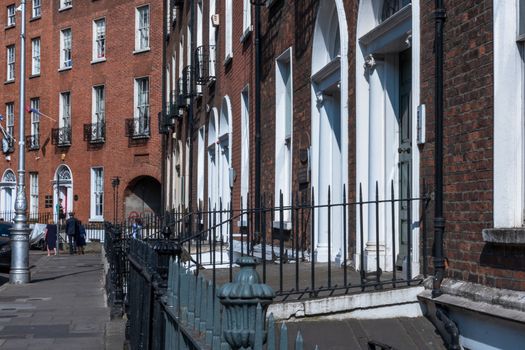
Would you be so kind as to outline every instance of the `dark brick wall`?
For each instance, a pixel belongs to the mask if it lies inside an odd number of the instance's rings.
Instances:
[[[51,135],[51,129],[58,127],[59,103],[59,92],[71,90],[72,116],[72,146],[68,149],[60,150],[49,142],[38,152],[33,151],[27,152],[26,171],[39,173],[40,211],[44,211],[44,196],[52,193],[53,187],[52,183],[55,171],[61,163],[71,167],[74,184],[74,192],[79,198],[74,204],[74,209],[80,219],[86,222],[89,217],[90,199],[90,167],[95,166],[104,166],[105,219],[112,220],[114,211],[111,178],[118,175],[121,179],[119,190],[119,210],[122,219],[124,198],[131,184],[140,177],[149,176],[160,181],[161,174],[160,167],[161,162],[160,141],[157,124],[157,114],[161,109],[162,40],[163,0],[150,1],[150,51],[134,55],[135,7],[146,4],[142,1],[102,0],[98,1],[74,1],[72,9],[58,12],[58,1],[43,1],[41,19],[29,21],[31,5],[27,4],[26,79],[31,71],[31,39],[39,36],[41,40],[41,75],[26,81],[26,101],[33,97],[40,97],[40,110],[58,121],[53,122],[41,116],[40,134],[42,145]],[[150,76],[150,92],[151,138],[144,144],[132,146],[125,134],[124,119],[133,117],[133,87],[134,77]],[[106,142],[101,148],[89,148],[87,142],[83,140],[83,125],[91,122],[92,85],[105,84]],[[5,111],[5,102],[15,101],[15,131],[18,124],[19,45],[18,40],[20,26],[18,13],[16,28],[5,29],[0,41],[1,56],[5,58],[5,46],[16,42],[16,76],[15,83],[5,85],[0,92],[0,110]],[[106,62],[91,65],[92,49],[92,21],[101,17],[106,17]],[[59,72],[60,29],[72,28],[72,56],[73,66],[71,70]],[[1,171],[10,168],[17,171],[17,156],[16,151],[8,162],[2,155]],[[30,115],[26,114],[26,135],[30,135]],[[0,68],[0,75],[4,81],[6,74],[6,67],[4,63]],[[3,12],[0,18],[0,27],[4,28],[5,16]],[[2,1],[0,8],[4,9],[11,1]],[[65,153],[65,160],[61,161],[61,154]],[[29,185],[28,175],[25,183]]]

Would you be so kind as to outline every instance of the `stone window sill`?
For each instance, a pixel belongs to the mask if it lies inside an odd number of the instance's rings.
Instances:
[[[502,244],[525,245],[525,228],[492,228],[488,229],[483,229],[482,231],[483,241],[487,243]]]

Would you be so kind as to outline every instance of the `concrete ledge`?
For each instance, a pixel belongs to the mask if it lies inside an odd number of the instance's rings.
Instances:
[[[521,312],[525,312],[525,292],[494,288],[468,282],[450,279],[444,279],[441,288],[444,294],[455,296],[471,300],[474,302],[480,302],[499,306],[507,309],[516,310]],[[432,289],[432,278],[428,278],[424,284],[426,289]]]
[[[273,317],[277,320],[291,320],[309,317],[321,317],[331,319],[343,319],[347,318],[364,319],[381,319],[401,317],[421,317],[423,314],[417,298],[419,294],[425,290],[423,286],[376,292],[349,295],[301,301],[271,304],[268,310],[268,314],[273,313]]]
[[[489,229],[483,229],[482,234],[484,242],[498,244],[525,244],[525,228],[491,228]]]
[[[424,303],[434,303],[457,308],[504,319],[515,322],[525,323],[525,312],[516,310],[507,309],[499,305],[495,305],[480,301],[476,301],[462,297],[446,294],[444,294],[436,298],[432,298],[430,290],[425,290],[417,297]]]

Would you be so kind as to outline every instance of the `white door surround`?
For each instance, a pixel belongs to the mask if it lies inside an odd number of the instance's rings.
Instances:
[[[73,181],[72,172],[70,168],[66,165],[60,165],[55,172],[52,182],[53,184],[53,192],[54,204],[53,206],[54,216],[57,220],[58,216],[57,208],[58,198],[59,198],[62,199],[62,204],[64,211],[66,215],[69,213],[74,211],[73,200]],[[59,185],[58,192],[58,197],[57,196],[57,185]],[[59,180],[59,184],[57,184],[57,175]]]
[[[311,114],[311,130],[312,134],[311,157],[311,182],[314,192],[314,197],[316,205],[326,204],[328,199],[328,189],[330,188],[332,203],[342,203],[342,194],[348,178],[348,77],[348,32],[343,0],[328,0],[320,3],[315,26],[312,55]],[[315,238],[316,259],[321,262],[334,261],[337,255],[342,256],[343,250],[348,248],[343,246],[342,211],[337,207],[331,211],[331,246],[329,257],[328,240],[328,215],[326,210],[315,210],[316,219]]]
[[[5,220],[11,220],[14,216],[15,205],[16,197],[16,177],[14,172],[10,169],[6,169],[2,177],[0,185],[0,217]]]
[[[394,182],[395,196],[399,197],[399,114],[399,54],[407,49],[411,51],[412,62],[411,71],[411,86],[412,96],[410,107],[412,111],[416,111],[419,104],[420,89],[419,74],[420,41],[419,26],[419,0],[413,1],[386,19],[381,19],[383,0],[366,0],[359,3],[357,34],[356,79],[356,193],[359,193],[359,186],[363,187],[363,201],[374,200],[377,180],[379,199],[390,199],[391,182]],[[379,212],[379,242],[376,242],[376,224],[375,211],[365,207],[363,225],[365,254],[364,265],[369,272],[376,269],[376,248],[379,247],[380,255],[379,265],[383,271],[393,271],[391,225],[392,220],[390,212],[383,207]],[[411,156],[410,191],[413,198],[419,195],[419,149],[415,146],[417,117],[413,112],[410,122],[412,139]],[[411,262],[412,276],[419,274],[419,249],[412,249]],[[418,225],[412,225],[412,247],[418,247],[419,237]],[[356,265],[360,270],[360,252],[361,242],[358,234],[356,238]],[[411,218],[419,218],[419,206],[417,201],[412,201]],[[399,230],[396,226],[396,241],[399,241]],[[361,228],[357,222],[356,232],[360,232]]]

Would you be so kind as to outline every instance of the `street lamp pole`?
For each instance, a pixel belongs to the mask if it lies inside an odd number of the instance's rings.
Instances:
[[[26,0],[22,0],[18,8],[21,12],[20,54],[20,69],[19,116],[19,143],[18,172],[18,182],[15,206],[15,211],[14,226],[11,232],[11,245],[12,251],[10,277],[10,283],[17,284],[24,284],[30,282],[29,264],[29,229],[27,225],[27,218],[26,214],[27,208],[27,204],[25,192],[25,141],[24,143],[25,122],[24,108],[25,102],[25,34]]]

